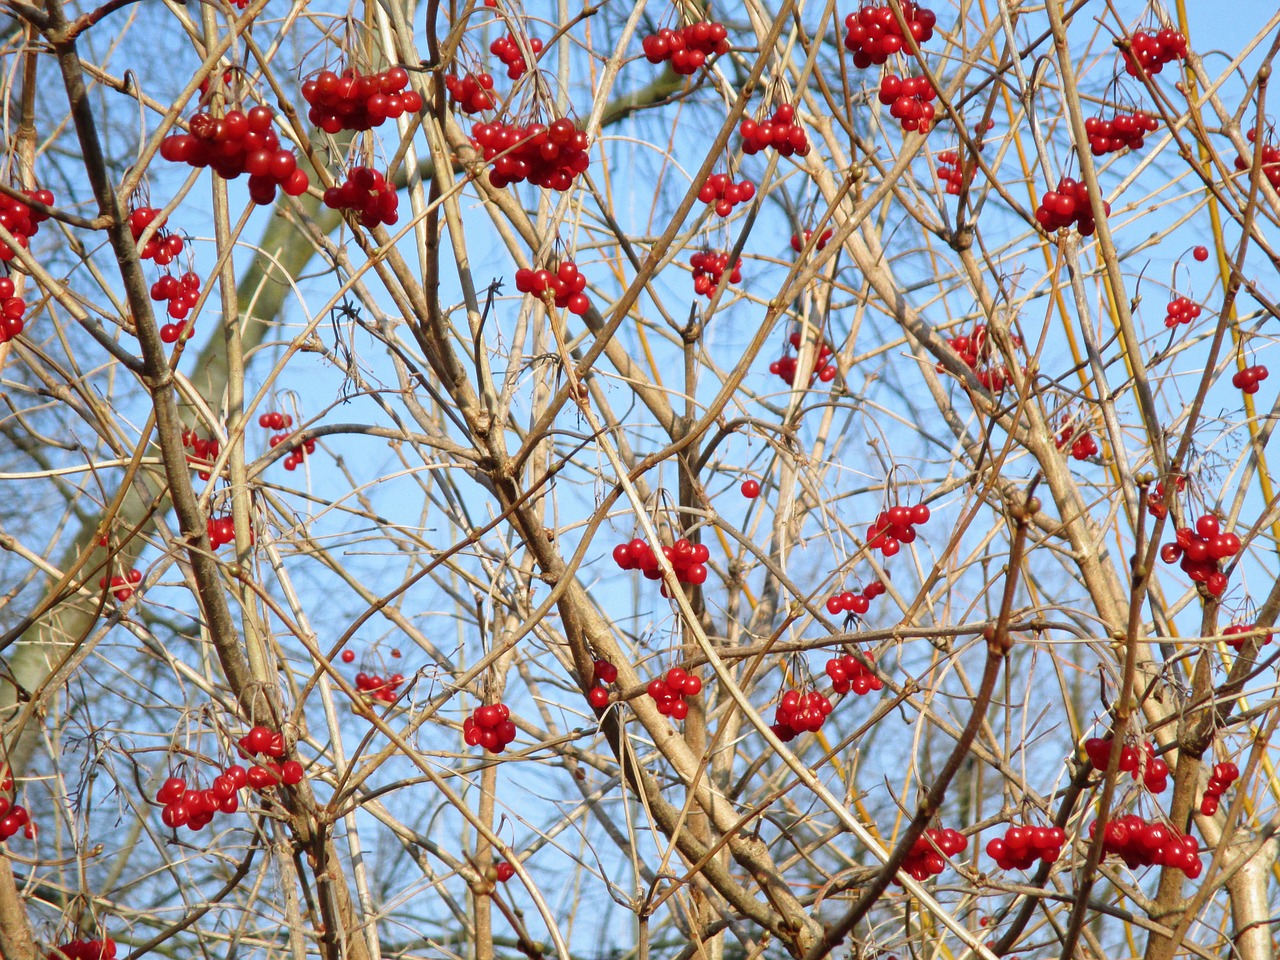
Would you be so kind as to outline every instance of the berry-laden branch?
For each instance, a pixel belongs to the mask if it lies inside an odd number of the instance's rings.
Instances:
[[[822,939],[806,956],[805,960],[820,960],[835,949],[872,908],[897,875],[906,860],[913,855],[929,824],[938,813],[948,788],[967,757],[980,728],[986,721],[987,713],[1002,667],[1007,663],[1011,645],[1009,630],[1018,580],[1021,575],[1030,519],[1042,506],[1034,494],[1037,483],[1028,485],[1023,501],[1011,508],[1010,517],[1013,533],[1005,573],[1004,589],[998,619],[985,633],[986,655],[980,684],[973,698],[971,714],[943,765],[880,871],[861,891],[858,898],[845,914],[827,928]]]
[[[670,560],[662,555],[659,562],[661,572],[681,610],[686,626],[735,703],[805,785],[820,799],[883,861],[889,857],[859,822],[848,814],[843,807],[813,775],[783,744],[777,733],[769,727],[752,707],[710,643],[684,593],[677,586],[677,575]],[[808,956],[810,951],[817,951],[817,956],[824,956],[839,940],[826,945],[830,938],[826,932],[814,941],[810,930],[796,928],[803,914],[790,908],[790,890],[776,885],[771,888],[771,897],[779,906],[794,940],[792,948],[799,955]],[[931,913],[989,960],[989,955],[950,914],[926,894],[915,879],[903,881],[914,894],[921,899]],[[623,486],[635,507],[640,508],[635,491],[610,447],[605,444],[605,449]],[[658,539],[652,524],[639,508],[640,523],[652,542]],[[596,637],[596,649],[608,649],[605,638]],[[745,851],[734,850],[741,863]],[[734,849],[732,837],[736,827],[731,830],[729,844]],[[1034,513],[1033,509],[1027,511],[1026,517]],[[636,710],[643,720],[644,712]],[[668,759],[675,759],[669,752]]]
[[[142,379],[152,399],[157,433],[169,486],[183,536],[191,543],[188,552],[206,619],[228,682],[251,715],[257,704],[256,692],[251,688],[251,678],[228,607],[215,563],[211,559],[205,518],[195,498],[181,440],[182,429],[172,389],[172,375],[155,320],[126,213],[112,187],[97,131],[97,124],[85,85],[76,41],[54,42],[54,50],[68,98],[85,168],[101,214],[112,219],[107,231],[118,262],[143,354],[144,369]],[[57,35],[68,27],[61,7],[55,4],[49,11],[51,34]]]
[[[1113,3],[1100,31],[1070,8],[852,0],[819,9],[755,0],[718,22],[696,4],[556,11],[548,4],[428,3],[425,35],[396,3],[361,18],[314,1],[236,0],[228,7],[137,6],[88,33],[106,63],[43,10],[0,47],[0,66],[23,83],[0,204],[0,487],[0,568],[6,737],[23,732],[0,768],[0,846],[31,865],[8,894],[34,920],[33,952],[96,960],[132,950],[416,957],[470,951],[480,959],[637,949],[656,960],[768,953],[859,956],[1129,954],[1270,957],[1268,868],[1276,799],[1267,746],[1280,723],[1269,643],[1276,608],[1271,495],[1255,481],[1273,431],[1253,415],[1270,401],[1274,256],[1264,234],[1280,156],[1266,112],[1273,23],[1235,30],[1215,77],[1155,7],[1133,22]],[[1226,209],[1243,238],[1215,278],[1186,172]],[[1165,69],[1184,59],[1204,97],[1173,96]],[[229,889],[226,875],[266,841],[274,848]],[[154,37],[184,46],[159,65]]]
[[[111,184],[84,82],[75,40],[61,40],[53,42],[88,176],[101,214],[112,218],[107,230],[117,257],[143,355],[144,369],[141,378],[150,395],[171,497],[188,550],[197,592],[226,680],[248,716],[270,715],[275,699],[274,678],[253,676],[235,629],[212,550],[207,523],[192,486],[172,384],[173,378],[150,304],[136,246],[125,210]],[[323,941],[329,955],[337,957],[339,929],[352,930],[354,913],[345,881],[331,867],[338,862],[330,840],[323,832],[313,835],[310,826],[314,801],[305,782],[283,796],[299,841],[310,847],[326,920]],[[343,953],[358,959],[367,956],[367,940],[358,934],[343,941]],[[60,6],[50,12],[52,35],[59,36],[66,26]]]
[[[707,858],[707,849],[688,831],[680,831],[681,813],[664,799],[656,781],[640,767],[632,772],[631,749],[615,713],[607,713],[603,719],[604,731],[622,767],[664,833],[673,838],[688,861],[703,864],[703,877],[732,905],[781,939],[797,957],[804,951],[799,945],[812,938],[805,911],[782,881],[764,845],[741,835],[730,811],[716,802],[700,772],[700,763],[680,738],[674,738],[667,721],[653,704],[642,699],[634,704],[636,715],[655,741],[663,744],[663,755],[683,782],[694,786],[694,799],[711,817],[735,860],[749,872],[770,898],[768,906],[758,903],[717,860]],[[529,507],[513,508],[520,499],[511,479],[498,474],[493,481],[504,501],[510,497],[516,521],[545,578],[563,592],[557,604],[580,676],[589,676],[593,667],[592,650],[619,666],[618,678],[624,686],[638,685],[638,677],[579,582],[545,534],[542,525]],[[616,464],[624,488],[631,487],[624,471]],[[649,527],[650,542],[657,542],[656,531]],[[674,584],[674,574],[665,558],[670,582]],[[675,591],[676,600],[683,599],[683,591]]]
[[[1083,181],[1088,187],[1090,208],[1096,227],[1099,252],[1113,295],[1113,308],[1119,325],[1121,344],[1131,371],[1148,443],[1148,455],[1161,475],[1166,471],[1168,459],[1150,379],[1139,345],[1139,340],[1128,301],[1121,293],[1125,288],[1118,254],[1107,217],[1109,212],[1098,183],[1097,173],[1092,153],[1082,147],[1089,143],[1074,63],[1071,58],[1061,0],[1047,0],[1046,7],[1052,29],[1058,70],[1061,79],[1064,105],[1070,126]]]

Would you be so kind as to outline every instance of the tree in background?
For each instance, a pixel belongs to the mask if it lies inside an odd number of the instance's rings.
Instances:
[[[1266,383],[1280,218],[1280,152],[1266,97],[1280,26],[1199,8],[1018,2],[652,4],[375,3],[342,9],[285,0],[85,6],[4,0],[5,164],[0,189],[0,367],[3,378],[0,538],[0,955],[17,960],[143,957],[782,957],[1272,957],[1280,787],[1275,772],[1278,511],[1266,454],[1276,411]]]

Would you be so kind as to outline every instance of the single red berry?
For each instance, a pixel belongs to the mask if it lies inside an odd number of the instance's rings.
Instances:
[[[1203,538],[1208,539],[1218,535],[1219,531],[1219,523],[1217,517],[1211,514],[1200,515],[1195,524],[1197,534]]]
[[[178,800],[185,794],[187,784],[185,779],[177,777],[170,777],[164,783],[156,795],[156,802],[167,805]]]
[[[1196,246],[1193,250],[1193,257],[1196,261],[1203,262],[1208,260],[1209,254],[1207,247],[1203,246]]]
[[[754,499],[758,497],[761,491],[759,482],[753,479],[749,479],[743,482],[740,489],[743,496],[748,499]]]

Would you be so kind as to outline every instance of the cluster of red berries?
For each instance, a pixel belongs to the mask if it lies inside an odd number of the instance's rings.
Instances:
[[[204,440],[193,430],[188,429],[182,433],[183,446],[193,451],[187,455],[188,462],[197,468],[199,479],[206,480],[210,479],[211,473],[199,467],[211,467],[213,462],[220,455],[220,442],[215,438]]]
[[[1147,499],[1148,511],[1155,519],[1163,519],[1168,514],[1168,507],[1163,503],[1166,491],[1164,481],[1157,481],[1155,488],[1148,495]],[[1185,491],[1186,477],[1181,475],[1176,478],[1175,488],[1179,492]]]
[[[30,823],[28,811],[20,805],[13,803],[4,795],[14,789],[14,782],[10,767],[6,764],[0,764],[0,842],[3,842],[25,827],[28,838],[33,838],[34,832],[33,827]]]
[[[642,47],[647,61],[655,64],[670,60],[673,71],[680,75],[693,75],[712,55],[722,55],[728,52],[730,47],[725,26],[717,21],[703,21],[672,30],[664,28],[643,38]]]
[[[1218,570],[1218,563],[1233,556],[1240,550],[1241,544],[1238,535],[1228,532],[1221,532],[1218,518],[1210,513],[1197,518],[1194,529],[1190,527],[1178,528],[1175,532],[1175,540],[1161,546],[1161,559],[1168,564],[1179,562],[1182,570],[1193,582],[1202,583],[1206,591],[1213,596],[1221,596],[1228,583],[1227,576]]]
[[[278,760],[284,756],[284,735],[258,723],[248,729],[236,743],[237,753],[245,760],[251,760],[257,756],[265,756],[271,760]],[[269,781],[262,772],[254,774],[252,766],[248,772],[248,784],[255,790],[276,785],[281,782],[279,776]],[[292,759],[293,767],[286,763],[281,767],[288,767],[288,776],[283,782],[291,786],[302,781],[302,764]],[[274,767],[274,763],[267,766]]]
[[[710,552],[704,543],[695,544],[685,538],[680,538],[673,546],[662,546],[662,553],[670,563],[680,583],[704,584],[709,574],[705,564],[709,559]],[[613,559],[622,570],[640,570],[648,580],[660,580],[662,575],[655,553],[646,541],[638,538],[626,543],[618,544],[613,551]]]
[[[364,672],[358,672],[355,676],[354,680],[357,690],[372,699],[387,703],[394,703],[398,694],[398,688],[403,684],[405,679],[401,673],[395,673],[385,678],[377,674],[371,675]]]
[[[1155,743],[1145,742],[1140,749],[1124,743],[1121,748],[1118,770],[1122,772],[1130,772],[1132,779],[1142,778],[1145,786],[1152,793],[1161,793],[1166,789],[1169,770],[1166,762],[1155,755]],[[1095,770],[1105,771],[1108,765],[1112,740],[1094,737],[1086,740],[1084,747],[1087,757]]]
[[[256,726],[238,740],[238,749],[241,756],[247,759],[260,755],[270,758],[265,763],[255,763],[247,769],[239,764],[231,764],[213,779],[209,788],[189,790],[187,781],[180,777],[169,777],[157,793],[156,802],[163,805],[161,820],[167,826],[175,829],[184,825],[197,832],[207,827],[217,812],[234,813],[239,807],[238,791],[246,786],[255,790],[269,789],[281,784],[296,785],[305,778],[304,769],[298,761],[277,762],[284,754],[283,736],[261,726]]]
[[[965,180],[964,169],[960,162],[958,151],[954,150],[944,150],[937,153],[938,169],[938,176],[946,185],[946,194],[951,195],[956,195],[960,193]]]
[[[460,78],[453,75],[446,75],[445,82],[447,91],[452,102],[456,103],[465,114],[475,114],[496,106],[492,92],[494,85],[493,77],[485,71],[474,75],[470,74]]]
[[[711,298],[719,285],[724,272],[729,269],[729,254],[709,251],[698,251],[691,256],[690,263],[693,268],[693,282],[695,293]],[[729,283],[737,283],[741,281],[741,260],[738,260],[730,273]]]
[[[279,139],[273,127],[273,112],[265,106],[255,106],[246,112],[236,109],[228,111],[220,118],[205,112],[196,113],[189,122],[189,133],[169,135],[161,143],[161,156],[168,161],[186,163],[195,168],[211,167],[220,178],[232,180],[247,172],[249,195],[254,204],[265,205],[275,202],[277,186],[290,196],[299,196],[307,190],[310,182],[306,171],[298,168],[295,152],[280,147]]]
[[[1125,149],[1138,150],[1144,146],[1145,135],[1159,129],[1160,123],[1154,116],[1141,111],[1133,111],[1128,113],[1118,112],[1108,120],[1096,115],[1085,119],[1085,128],[1091,152],[1094,156],[1102,156]]]
[[[1075,225],[1082,237],[1092,236],[1096,228],[1086,183],[1064,176],[1059,182],[1056,189],[1048,191],[1043,195],[1035,213],[1036,220],[1046,231],[1052,232]],[[1110,204],[1104,200],[1103,206],[1105,214],[1110,215]]]
[[[825,339],[818,345],[818,353],[810,379],[810,387],[817,380],[828,383],[835,379],[838,369],[834,359],[834,351]],[[789,354],[785,354],[769,364],[769,372],[778,377],[789,386],[793,386],[797,367],[797,359]],[[788,342],[792,348],[799,348],[801,341],[800,331],[794,330],[788,335]]]
[[[268,429],[284,430],[285,432],[273,435],[269,439],[269,445],[273,448],[288,440],[293,423],[292,415],[278,411],[269,411],[261,414],[258,419],[259,426]],[[309,439],[299,444],[295,444],[293,452],[285,457],[285,468],[291,471],[301,464],[307,455],[315,452],[315,439]]]
[[[509,709],[504,703],[500,702],[495,704],[476,707],[463,723],[464,741],[470,746],[479,745],[489,753],[501,754],[515,738],[517,733],[515,723],[511,721]]]
[[[1000,869],[1030,869],[1037,859],[1053,864],[1058,858],[1066,839],[1066,833],[1059,827],[1010,826],[1003,837],[995,837],[987,843],[986,850],[989,856],[995,860]]]
[[[697,676],[689,673],[680,667],[672,667],[664,676],[651,680],[646,689],[647,695],[654,700],[659,714],[678,720],[684,719],[688,712],[688,699],[699,695],[702,690],[702,680]]]
[[[615,683],[618,674],[617,667],[608,661],[599,659],[594,661],[593,672],[593,685],[588,694],[588,700],[591,705],[600,710],[609,703],[609,694],[603,685]]]
[[[326,206],[332,209],[350,210],[358,213],[361,226],[371,229],[380,225],[394,225],[398,218],[398,199],[394,186],[387,181],[381,172],[365,166],[355,166],[348,172],[346,180],[340,185],[329,188],[325,191],[323,199]]]
[[[316,442],[314,438],[309,438],[305,440],[292,442],[291,451],[284,459],[283,464],[286,470],[292,471],[302,464],[308,455],[314,454],[316,447]],[[280,433],[270,437],[269,444],[272,448],[290,440],[291,434],[287,433]]]
[[[184,335],[189,339],[194,331],[194,325],[183,323],[200,298],[200,278],[195,272],[186,272],[180,278],[167,273],[152,284],[149,291],[151,299],[156,302],[167,302],[166,313],[177,323],[167,323],[162,326],[160,332],[162,340],[167,343],[174,343]]]
[[[26,308],[26,304],[24,300],[16,296],[16,288],[11,277],[0,277],[0,343],[5,343],[21,334],[24,328],[24,316]]]
[[[220,517],[214,517],[210,516],[207,520],[207,531],[212,549],[217,550],[223,545],[233,542],[235,538],[233,517],[228,515]]]
[[[76,939],[60,945],[46,954],[45,960],[115,960],[117,953],[116,942],[108,936],[101,939],[88,940]]]
[[[1171,300],[1167,305],[1166,309],[1165,326],[1171,329],[1182,323],[1190,325],[1194,319],[1198,318],[1202,311],[1200,306],[1184,296],[1178,296]]]
[[[1228,761],[1214,765],[1200,805],[1200,813],[1205,816],[1213,816],[1217,811],[1221,797],[1240,776],[1240,772],[1237,765],[1233,762]]]
[[[998,394],[1012,379],[1006,364],[984,364],[990,357],[990,351],[987,344],[987,329],[985,325],[978,324],[971,335],[961,335],[948,339],[948,345],[959,354],[964,363],[975,372],[976,378],[983,387]],[[1014,346],[1021,346],[1021,339],[1014,335],[1011,339]],[[940,373],[946,368],[939,362],[937,369]]]
[[[277,411],[268,411],[259,415],[258,420],[258,425],[263,428],[270,429],[282,429],[291,428],[293,424],[293,419],[290,414]]]
[[[1241,635],[1252,633],[1256,628],[1255,624],[1238,623],[1229,626],[1222,631],[1228,645],[1237,651],[1242,650],[1248,639]],[[1257,645],[1259,649],[1269,644],[1273,638],[1273,633],[1269,631],[1257,638]]]
[[[836,376],[838,369],[834,363],[829,360],[831,353],[830,346],[823,342],[820,349],[820,353],[814,370],[810,377],[810,386],[819,378],[822,382],[831,382]],[[785,355],[777,360],[771,362],[769,367],[770,373],[776,375],[788,386],[794,385],[794,380],[798,362],[794,356]]]
[[[590,300],[584,292],[587,282],[573,260],[563,260],[553,272],[546,269],[535,270],[524,268],[516,270],[515,285],[519,292],[532,294],[540,298],[548,292],[553,295],[555,307],[566,309],[574,315],[584,315],[590,307]]]
[[[758,122],[749,118],[742,121],[739,132],[743,138],[743,151],[750,156],[772,147],[783,156],[807,156],[811,147],[804,131],[795,121],[795,111],[793,105],[783,102],[776,107],[773,116]]]
[[[1261,148],[1261,172],[1275,188],[1280,189],[1280,146],[1268,141]],[[1235,169],[1242,172],[1249,169],[1252,164],[1252,158],[1238,155],[1234,162]],[[1251,128],[1247,133],[1247,138],[1250,143],[1256,142],[1257,134],[1256,128]]]
[[[130,570],[124,575],[102,576],[98,582],[99,588],[105,590],[109,588],[117,601],[123,603],[128,601],[133,595],[135,585],[141,582],[142,578],[141,572],[135,568]]]
[[[406,89],[410,77],[403,67],[394,67],[382,73],[364,75],[349,66],[340,74],[325,69],[314,78],[303,83],[301,93],[309,105],[308,120],[326,133],[335,134],[343,130],[363,131],[382,124],[388,119],[396,119],[407,113],[412,114],[421,110],[423,103],[421,96],[414,89]]]
[[[886,592],[884,584],[877,580],[864,587],[860,593],[845,591],[833,595],[827,599],[825,606],[828,613],[834,617],[842,613],[861,615],[866,614],[869,609],[869,601]]]
[[[154,261],[157,265],[167,266],[183,252],[185,245],[182,237],[168,231],[162,221],[158,228],[143,246],[139,254],[141,259]],[[143,234],[155,221],[161,212],[158,208],[144,207],[137,207],[130,212],[128,222],[132,236],[135,242],[139,240]]]
[[[976,369],[981,359],[986,357],[986,335],[987,329],[984,324],[978,324],[971,335],[967,334],[960,334],[947,340],[948,346],[957,353],[965,364],[972,369]],[[946,368],[939,362],[937,369],[940,373]]]
[[[1198,877],[1202,869],[1198,844],[1194,837],[1181,835],[1176,829],[1157,822],[1150,822],[1135,814],[1130,814],[1107,823],[1104,832],[1103,851],[1107,854],[1115,854],[1121,857],[1130,869],[1142,866],[1159,865],[1181,870],[1190,880]],[[1097,824],[1095,820],[1090,824],[1089,835],[1091,839],[1097,834]]]
[[[161,819],[166,826],[175,829],[184,825],[197,832],[207,826],[217,812],[234,813],[239,807],[237,791],[248,784],[248,772],[241,765],[233,764],[216,777],[209,788],[201,790],[188,790],[186,779],[178,777],[169,777],[157,793],[156,802],[162,805]]]
[[[929,877],[941,874],[947,864],[944,857],[957,855],[967,849],[967,838],[957,831],[949,828],[940,829],[929,828],[922,837],[917,838],[900,869],[918,881],[926,881]],[[894,883],[899,883],[895,876]]]
[[[1070,444],[1070,453],[1073,458],[1079,461],[1084,461],[1099,454],[1099,445],[1090,431],[1086,429],[1078,433],[1076,427],[1067,422],[1056,437],[1056,446],[1060,450]]]
[[[930,520],[931,512],[927,504],[922,502],[911,506],[896,505],[880,513],[875,521],[869,526],[867,534],[867,546],[873,549],[879,549],[883,556],[890,557],[898,553],[902,543],[910,544],[917,538],[916,527],[926,524]]]
[[[498,122],[477,124],[472,130],[474,147],[482,151],[485,162],[494,164],[490,179],[495,186],[502,187],[527,180],[534,185],[563,192],[570,188],[574,178],[589,167],[589,137],[566,118],[560,118],[547,125],[538,123],[526,126],[510,125]]]
[[[834,708],[830,700],[825,694],[814,691],[802,694],[798,689],[785,690],[776,709],[775,720],[771,727],[772,732],[783,742],[789,742],[803,732],[817,732],[821,727]]]
[[[915,131],[926,134],[931,128],[936,111],[932,103],[936,96],[936,91],[926,76],[900,77],[892,72],[882,78],[878,94],[881,104],[890,106],[890,115],[899,121],[903,131]]]
[[[499,37],[490,44],[490,52],[496,56],[506,65],[508,78],[513,80],[517,79],[527,72],[528,66],[518,42],[513,34],[509,34]],[[531,52],[536,55],[543,49],[542,41],[537,38],[528,38],[528,46]]]
[[[737,204],[749,202],[755,195],[755,185],[747,180],[734,184],[727,173],[718,173],[710,175],[699,191],[699,201],[714,206],[716,214],[727,218]]]
[[[34,837],[34,832],[27,809],[20,804],[11,804],[9,800],[0,795],[0,842],[4,842],[25,828],[25,834],[29,839]]]
[[[40,224],[48,219],[48,215],[33,209],[27,204],[6,194],[0,194],[0,224],[9,230],[18,246],[25,248],[29,247],[29,241],[37,232]],[[45,189],[30,191],[23,191],[24,196],[50,207],[54,204],[55,199],[52,191]],[[14,256],[14,250],[6,243],[0,243],[0,261],[10,261]]]
[[[1013,381],[1007,365],[1002,365],[977,370],[975,374],[981,386],[995,393],[999,393]]]
[[[1131,39],[1129,48],[1122,53],[1126,72],[1131,76],[1140,76],[1143,70],[1150,75],[1158,74],[1166,63],[1187,58],[1188,46],[1187,38],[1179,31],[1169,28],[1164,28],[1153,34],[1142,31],[1135,32]]]
[[[856,695],[861,696],[873,691],[881,691],[884,686],[883,682],[873,671],[851,654],[829,660],[825,667],[825,671],[832,681],[834,691],[841,694],[852,692]],[[874,657],[869,651],[862,655],[868,661],[874,662]]]
[[[157,802],[164,804],[161,814],[162,822],[173,830],[184,825],[196,833],[210,824],[216,812],[233,813],[239,808],[237,791],[247,786],[258,791],[272,788],[281,784],[294,785],[301,782],[305,775],[301,764],[296,761],[287,761],[282,764],[272,762],[254,765],[247,770],[238,764],[231,765],[221,774],[215,777],[210,787],[202,790],[187,790],[182,778],[170,778],[157,795]],[[182,786],[166,794],[166,789],[175,782]]]
[[[874,64],[884,64],[889,57],[905,48],[904,35],[892,8],[887,5],[871,5],[846,16],[845,23],[847,30],[843,45],[853,53],[854,66],[864,69]],[[937,17],[932,11],[908,0],[901,5],[903,19],[912,38],[920,45],[932,38]]]
[[[809,243],[813,235],[812,229],[806,228],[802,234],[793,234],[790,241],[792,249],[796,252],[801,252],[805,244]],[[818,251],[824,250],[833,235],[833,228],[826,228],[819,236],[815,246]]]
[[[1260,383],[1268,377],[1269,371],[1265,365],[1252,365],[1239,370],[1232,376],[1232,385],[1246,394],[1254,394],[1258,392]]]

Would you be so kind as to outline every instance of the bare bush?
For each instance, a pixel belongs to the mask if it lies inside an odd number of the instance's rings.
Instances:
[[[2,513],[0,955],[34,957],[671,957],[1272,957],[1276,893],[1275,654],[1277,511],[1266,454],[1280,156],[1266,101],[1280,15],[1116,4],[825,5],[751,0],[735,7],[385,2],[341,9],[285,0],[72,6],[3,0],[6,178],[0,186]]]

